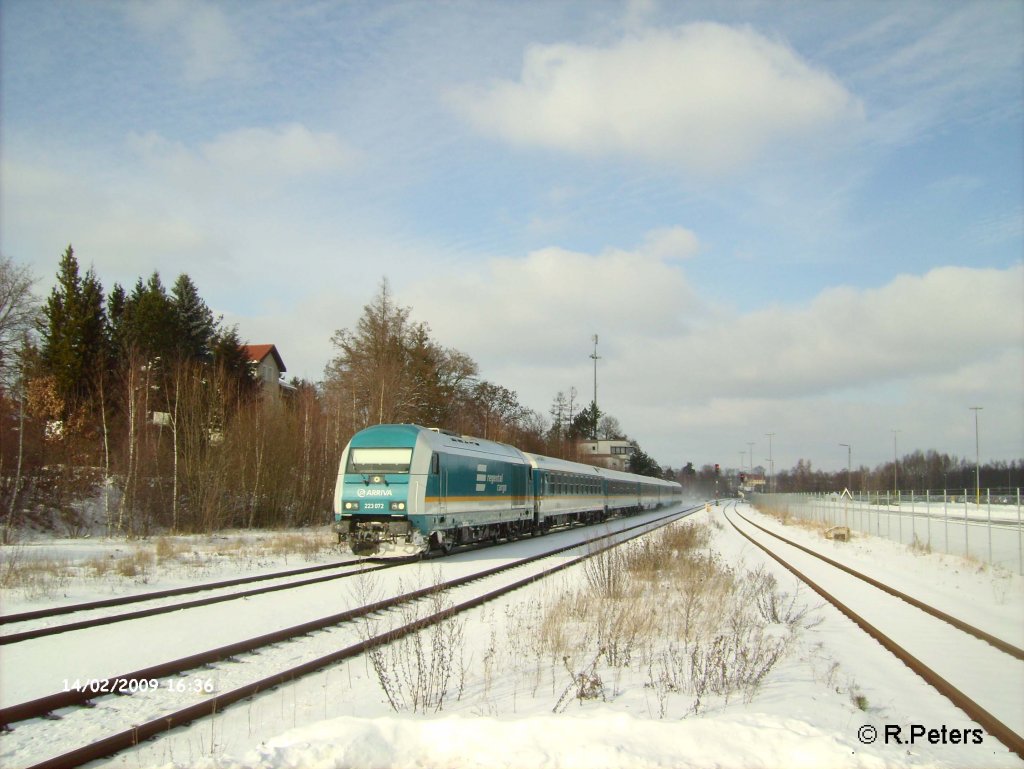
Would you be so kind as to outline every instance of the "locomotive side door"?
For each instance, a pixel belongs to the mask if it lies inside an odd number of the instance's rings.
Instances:
[[[431,462],[431,474],[437,476],[438,500],[438,514],[442,516],[447,516],[448,476],[448,470],[447,465],[442,454],[436,452],[432,455]]]

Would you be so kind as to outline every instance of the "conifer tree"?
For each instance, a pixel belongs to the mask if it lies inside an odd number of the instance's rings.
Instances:
[[[183,273],[179,276],[171,290],[171,300],[177,328],[177,351],[181,357],[202,362],[209,362],[212,358],[212,346],[215,329],[213,314],[207,305],[201,298],[195,285],[189,276]]]
[[[237,326],[218,329],[213,335],[211,352],[214,364],[232,386],[239,400],[245,400],[256,394],[257,384],[254,372],[245,349],[238,334]]]
[[[125,318],[127,303],[127,294],[121,285],[115,283],[107,298],[107,311],[109,344],[113,356],[116,360],[126,351],[127,347],[125,324]]]
[[[158,272],[154,272],[145,284],[140,277],[127,301],[124,316],[124,329],[126,341],[154,366],[166,366],[175,357],[177,320],[173,305],[163,285]]]
[[[60,260],[57,281],[43,310],[44,319],[41,331],[42,348],[41,355],[44,368],[54,379],[59,397],[63,400],[63,411],[65,417],[84,403],[95,388],[97,378],[106,371],[108,359],[107,325],[102,288],[91,267],[83,278],[70,244]]]

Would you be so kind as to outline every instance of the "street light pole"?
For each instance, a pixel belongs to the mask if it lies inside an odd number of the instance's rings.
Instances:
[[[852,491],[849,490],[852,485],[852,479],[851,458],[852,450],[850,444],[840,443],[839,446],[848,448],[848,476],[847,489],[852,496]]]
[[[897,441],[897,436],[901,431],[897,429],[893,429],[894,445],[894,499],[898,494],[898,464]]]
[[[975,415],[976,449],[976,505],[980,505],[980,444],[979,437],[978,412],[984,407],[969,407],[969,410],[974,411]]]
[[[769,481],[769,493],[772,493],[773,489],[774,475],[774,468],[772,452],[772,439],[775,433],[769,433],[765,436],[769,438],[769,468],[770,472]]]

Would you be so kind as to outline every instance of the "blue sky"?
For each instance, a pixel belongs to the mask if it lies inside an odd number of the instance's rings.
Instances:
[[[769,431],[776,468],[807,458],[826,469],[845,467],[848,442],[857,466],[891,459],[896,429],[900,452],[933,448],[969,458],[974,454],[973,406],[980,406],[983,459],[1024,457],[1024,4],[1017,2],[288,2],[77,2],[2,0],[0,4],[0,249],[36,273],[40,295],[49,291],[60,254],[68,242],[109,288],[159,270],[167,283],[187,271],[213,309],[254,343],[275,342],[292,374],[318,380],[330,356],[332,331],[352,326],[384,278],[440,342],[472,355],[486,378],[517,391],[524,404],[545,415],[556,393],[576,387],[585,401],[592,397],[591,336],[600,335],[599,403],[660,462],[736,465],[752,441],[755,464],[767,464]]]

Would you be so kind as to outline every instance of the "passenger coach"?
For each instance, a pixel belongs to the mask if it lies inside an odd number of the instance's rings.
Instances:
[[[444,431],[406,424],[373,426],[355,434],[342,454],[334,501],[336,529],[340,542],[347,541],[356,555],[413,555],[434,549],[448,550],[452,545],[487,540],[513,539],[525,534],[542,534],[554,526],[603,520],[615,512],[649,509],[681,500],[680,484],[522,452],[512,446]]]

